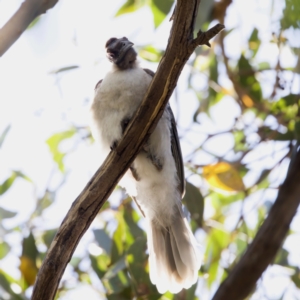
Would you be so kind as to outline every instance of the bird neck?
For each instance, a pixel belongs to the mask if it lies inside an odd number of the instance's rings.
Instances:
[[[124,70],[136,68],[137,66],[137,62],[136,60],[137,54],[133,48],[132,48],[127,51],[127,52],[121,60],[115,64],[113,65],[115,66],[120,70]]]

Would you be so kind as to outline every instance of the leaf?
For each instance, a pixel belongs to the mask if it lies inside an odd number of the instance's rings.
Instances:
[[[79,68],[79,66],[77,65],[72,65],[74,66],[70,66],[57,69],[50,72],[50,74],[56,74],[68,71]]]
[[[20,258],[20,266],[19,268],[24,279],[28,286],[30,286],[34,284],[36,276],[38,272],[38,269],[36,264],[36,260],[38,256],[38,252],[33,234],[30,232],[29,236],[23,239],[22,248],[22,254]]]
[[[244,55],[241,55],[240,60],[239,58],[238,64],[239,76],[237,76],[237,78],[240,84],[243,89],[243,94],[247,95],[247,98],[244,98],[245,103],[244,104],[248,103],[248,105],[252,105],[251,104],[250,100],[255,103],[258,103],[262,101],[262,91],[259,83],[255,77],[255,73],[252,67],[249,62],[245,57]],[[250,107],[252,106],[247,106]]]
[[[55,229],[50,229],[52,230],[48,230],[44,232],[43,236],[43,240],[47,247],[49,248],[56,234],[57,230]]]
[[[299,1],[297,0],[285,0],[285,8],[283,12],[283,17],[281,20],[281,25],[282,29],[287,29],[291,27],[295,28],[300,28],[300,21],[299,17],[300,13],[300,8]]]
[[[196,18],[195,27],[196,30],[203,29],[203,25],[208,22],[212,19],[211,14],[213,9],[214,3],[214,1],[212,0],[202,0],[200,8],[198,9],[198,13]]]
[[[57,133],[48,138],[46,142],[52,154],[54,160],[57,164],[59,168],[60,171],[62,172],[66,171],[64,169],[63,159],[66,153],[61,152],[59,149],[60,143],[66,139],[68,139],[72,137],[76,132],[75,128],[73,129],[62,132]]]
[[[17,177],[16,173],[14,172],[12,172],[11,176],[4,181],[0,186],[0,195],[4,194],[12,185]]]
[[[212,187],[226,191],[244,191],[245,187],[242,179],[239,173],[233,166],[228,163],[224,162],[220,162],[213,165],[208,165],[203,168],[203,177],[207,180],[211,187]]]
[[[120,259],[123,255],[124,251],[124,243],[126,240],[125,226],[126,226],[123,218],[121,214],[120,213],[116,213],[116,217],[118,221],[118,226],[113,235],[111,251],[111,257],[112,263],[114,263]]]
[[[112,245],[112,241],[108,234],[107,234],[105,230],[101,229],[95,229],[97,230],[93,230],[94,235],[96,240],[101,248],[103,248],[106,252],[108,255],[111,251]]]
[[[166,16],[161,10],[159,10],[157,6],[152,2],[150,6],[153,16],[153,19],[155,27],[156,28],[163,22]]]
[[[282,247],[276,255],[276,257],[274,263],[282,266],[289,266],[288,257],[289,256],[289,252],[283,248]]]
[[[31,259],[35,262],[37,258],[38,254],[38,251],[36,246],[34,237],[32,233],[30,232],[29,236],[23,239],[22,248],[22,256],[25,256]]]
[[[16,216],[17,213],[16,212],[12,212],[0,207],[0,220],[7,218],[11,218],[15,216]]]
[[[12,283],[20,285],[18,283],[18,282],[9,275],[2,270],[0,268],[0,287],[6,291],[8,293],[9,293],[10,298],[8,299],[13,300],[24,300],[24,298],[17,294],[12,291],[11,286]],[[0,298],[1,300],[3,299],[1,298]]]
[[[14,171],[10,174],[12,175],[4,181],[0,186],[0,195],[4,194],[12,185],[14,182],[16,178],[20,177],[31,182],[31,180],[25,175],[19,171]]]
[[[35,280],[38,270],[34,261],[30,258],[26,256],[22,255],[20,258],[21,263],[19,268],[23,277],[28,285],[30,286],[34,284]]]
[[[147,245],[147,241],[146,237],[142,237],[137,239],[130,247],[127,252],[126,259],[126,263],[128,266],[129,273],[132,280],[131,284],[134,286],[134,289],[139,291],[143,294],[153,294],[159,297],[156,287],[151,284],[148,271],[146,273],[146,268],[148,261],[148,257],[146,254]]]
[[[131,13],[136,11],[142,7],[146,4],[146,1],[132,0],[127,0],[121,7],[117,12],[115,15],[115,17],[128,13]]]
[[[102,253],[102,254],[96,257],[92,255],[90,255],[91,263],[93,269],[96,273],[100,279],[102,279],[106,272],[110,263],[110,259],[108,255],[104,253]]]
[[[200,192],[199,188],[188,182],[186,182],[186,191],[184,197],[182,201],[187,207],[191,215],[191,218],[197,222],[198,226],[202,227],[203,218],[204,206],[204,199],[201,193]]]
[[[261,42],[258,36],[258,32],[257,28],[254,28],[251,35],[249,39],[249,47],[253,52],[252,58],[253,57],[256,55],[256,54],[260,46]]]
[[[27,30],[28,30],[34,27],[40,20],[40,16],[37,17],[31,22],[27,28]]]
[[[4,258],[9,252],[10,250],[10,246],[5,242],[0,242],[0,260]]]
[[[159,62],[163,54],[163,51],[157,49],[152,46],[148,45],[140,49],[139,54],[139,56],[146,60],[150,61],[151,62]]]
[[[123,271],[126,268],[125,259],[126,258],[122,257],[117,261],[109,268],[105,274],[102,279],[102,281],[109,294],[118,293],[119,293],[129,286],[129,279],[127,273]]]
[[[152,3],[166,16],[170,11],[174,2],[174,0],[152,0]]]
[[[299,288],[300,288],[300,271],[298,267],[297,267],[294,274],[291,276],[291,278],[295,285]]]
[[[0,148],[1,148],[4,141],[11,127],[11,125],[8,125],[4,130],[1,135],[0,138]]]

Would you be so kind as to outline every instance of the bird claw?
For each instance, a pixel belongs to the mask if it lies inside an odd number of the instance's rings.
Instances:
[[[110,146],[111,151],[115,150],[118,144],[119,143],[115,140]]]

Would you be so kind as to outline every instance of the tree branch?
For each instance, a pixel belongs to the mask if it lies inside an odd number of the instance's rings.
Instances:
[[[281,246],[286,235],[289,229],[290,224],[298,208],[300,200],[300,186],[299,182],[300,174],[300,152],[298,151],[295,157],[291,162],[289,171],[285,180],[280,189],[276,200],[269,213],[268,217],[260,228],[255,238],[241,259],[233,269],[225,280],[220,286],[212,300],[221,300],[225,299],[236,300],[242,300],[253,290],[256,282],[268,266],[274,259],[277,252]]]
[[[123,137],[114,151],[112,151],[81,193],[74,202],[68,213],[62,223],[49,249],[46,257],[39,271],[33,291],[32,300],[42,300],[54,299],[59,282],[67,265],[70,260],[75,249],[81,238],[86,231],[122,176],[130,166],[143,144],[154,129],[176,85],[179,76],[186,62],[196,47],[208,43],[208,38],[213,37],[204,35],[200,42],[193,41],[193,26],[200,0],[178,0],[171,32],[167,48],[142,104],[132,121],[129,124]],[[224,28],[217,24],[215,34]]]
[[[50,8],[54,7],[58,0],[25,0],[20,7],[16,12],[0,30],[0,57],[6,52],[21,35],[35,18],[44,13]]]

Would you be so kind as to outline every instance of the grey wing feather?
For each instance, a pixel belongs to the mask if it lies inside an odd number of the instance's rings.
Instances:
[[[169,104],[168,104],[166,109],[168,110],[170,118],[171,124],[171,151],[174,158],[178,176],[179,180],[179,184],[178,188],[182,195],[183,196],[185,192],[185,184],[184,171],[183,162],[180,144],[175,120],[173,113]],[[152,71],[148,69],[144,69],[144,71],[148,74],[153,77],[155,73]]]
[[[184,170],[183,161],[180,144],[175,120],[171,107],[168,103],[167,108],[169,112],[171,123],[171,148],[172,154],[174,158],[177,171],[179,179],[179,189],[182,195],[183,196],[184,196],[185,190],[185,181]]]

